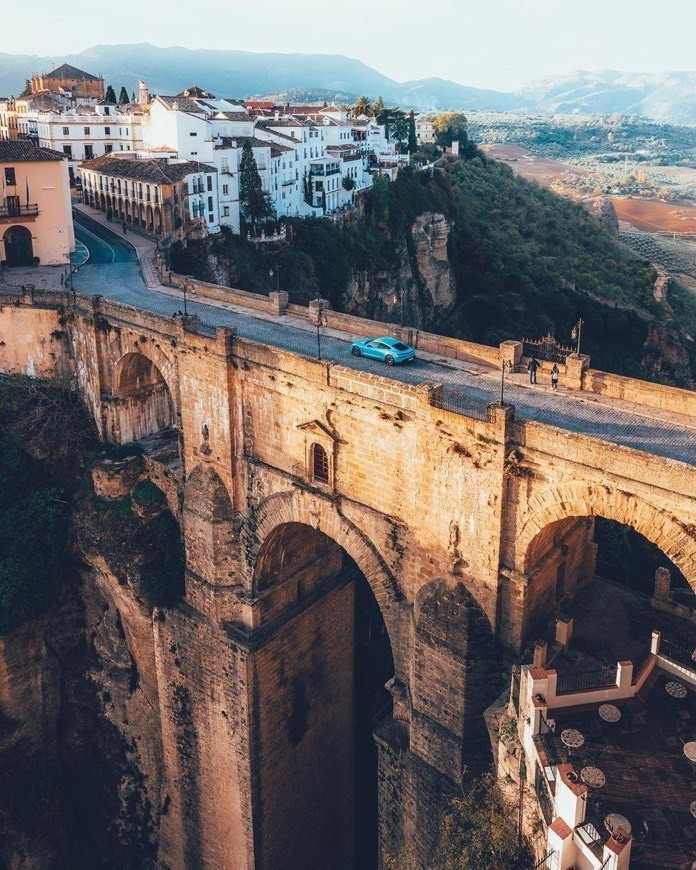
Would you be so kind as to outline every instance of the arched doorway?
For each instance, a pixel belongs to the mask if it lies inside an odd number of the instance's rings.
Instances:
[[[6,230],[3,237],[5,252],[5,257],[8,267],[29,266],[33,264],[33,248],[31,232],[25,227],[21,226],[12,226]]]
[[[125,201],[125,217],[128,222],[130,222],[131,221],[130,202],[127,198]]]
[[[175,407],[169,388],[158,367],[146,356],[137,352],[127,354],[119,360],[114,373],[114,395],[118,400],[114,405],[114,440],[123,443],[142,439],[172,428],[176,423]]]
[[[152,232],[154,228],[153,217],[153,213],[152,206],[148,204],[146,212],[146,227],[148,232]]]
[[[162,233],[162,217],[160,208],[156,206],[154,210],[155,232],[158,236]]]
[[[261,851],[258,859],[261,866],[287,866],[287,855],[292,855],[295,866],[332,868],[377,866],[377,752],[373,736],[377,722],[391,717],[391,697],[384,684],[395,674],[390,642],[380,608],[368,582],[350,555],[331,537],[305,523],[288,522],[276,527],[266,538],[257,557],[253,591],[269,624],[278,626],[270,640],[257,651],[255,659],[259,764],[257,806],[262,807],[257,835]],[[282,787],[282,783],[293,783],[292,789]]]

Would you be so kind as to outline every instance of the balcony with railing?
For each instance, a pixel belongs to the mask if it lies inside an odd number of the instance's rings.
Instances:
[[[38,204],[23,204],[16,202],[6,200],[0,207],[0,222],[7,223],[7,222],[27,219],[32,220],[39,215],[39,208]]]

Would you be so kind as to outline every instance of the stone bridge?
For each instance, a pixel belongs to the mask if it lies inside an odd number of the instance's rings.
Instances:
[[[167,807],[161,818],[160,864],[167,867],[274,868],[288,866],[351,867],[360,803],[378,788],[380,862],[398,854],[401,866],[426,866],[444,801],[480,744],[481,712],[490,701],[490,670],[496,667],[495,643],[517,652],[594,571],[593,517],[600,516],[632,526],[666,554],[696,589],[696,465],[517,417],[513,406],[492,404],[484,415],[449,411],[438,383],[411,384],[238,337],[232,328],[208,328],[98,298],[39,296],[6,300],[0,311],[0,371],[76,379],[104,440],[122,442],[173,432],[179,460],[170,465],[175,493],[168,494],[182,525],[186,554],[186,598],[179,607],[154,611],[150,629],[164,749]],[[379,757],[376,778],[366,784],[357,766],[353,732],[356,598],[359,584],[368,588],[383,620],[393,663],[389,704],[374,728]],[[693,394],[683,392],[680,406],[693,409]]]

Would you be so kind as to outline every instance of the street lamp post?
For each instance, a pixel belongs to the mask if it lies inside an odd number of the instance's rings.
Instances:
[[[581,317],[577,324],[573,328],[571,334],[572,340],[577,342],[576,353],[579,357],[580,354],[581,342],[581,337],[582,327],[584,322]]]
[[[275,273],[276,280],[276,292],[280,292],[279,281],[280,266],[276,263],[275,268],[275,270],[272,266],[269,270],[269,274],[272,279]]]
[[[320,362],[322,358],[321,351],[321,329],[323,318],[323,309],[319,309],[318,313],[317,326],[317,358]]]
[[[79,267],[75,265],[71,265],[69,273],[70,283],[70,291],[72,295],[72,299],[73,307],[75,307],[76,301],[76,291],[74,287],[74,275],[79,271]]]
[[[502,407],[504,404],[504,385],[505,381],[506,361],[502,359],[501,366],[501,373],[500,392],[499,405]]]
[[[184,281],[183,286],[183,293],[184,313],[185,318],[187,315],[187,291],[186,284]]]

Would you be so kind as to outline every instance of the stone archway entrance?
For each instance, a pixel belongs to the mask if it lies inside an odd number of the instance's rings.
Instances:
[[[33,249],[32,236],[30,230],[22,226],[12,226],[6,230],[3,237],[5,252],[5,257],[8,267],[30,266],[33,262]]]
[[[283,866],[291,853],[296,866],[330,868],[377,867],[377,753],[373,735],[376,722],[391,717],[391,697],[384,684],[394,675],[393,657],[386,627],[372,589],[352,558],[337,542],[322,532],[298,521],[278,525],[264,541],[257,559],[253,586],[272,636],[256,651],[254,696],[257,700],[258,741],[252,752],[258,773],[258,788],[253,798],[258,825],[259,867]]]

